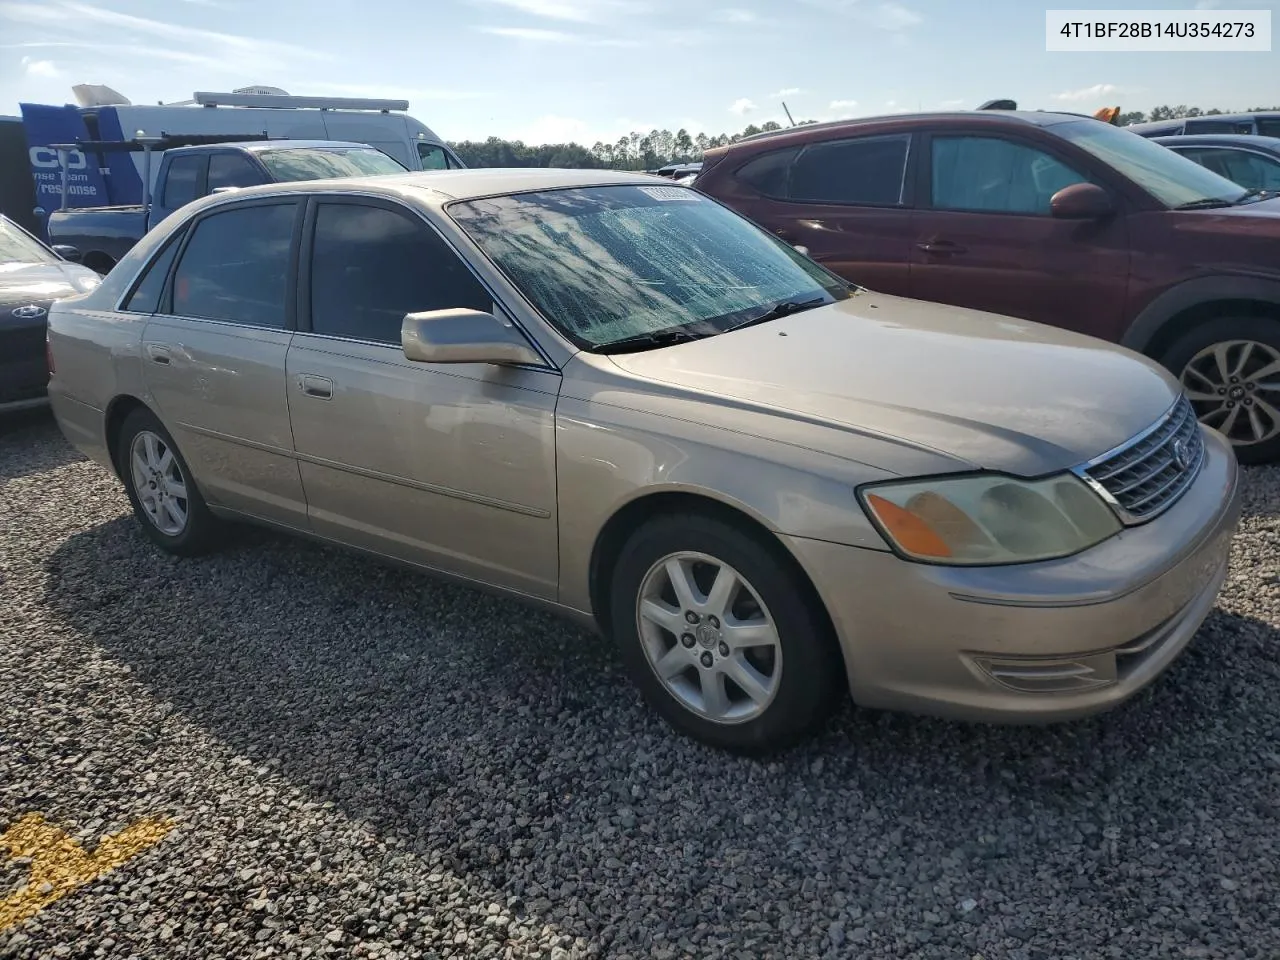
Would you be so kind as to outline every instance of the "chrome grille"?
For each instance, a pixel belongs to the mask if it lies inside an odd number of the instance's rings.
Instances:
[[[1153,518],[1175,503],[1196,477],[1203,463],[1205,452],[1200,426],[1190,402],[1183,396],[1160,421],[1121,447],[1078,469],[1077,473],[1108,501],[1123,521],[1132,525]]]

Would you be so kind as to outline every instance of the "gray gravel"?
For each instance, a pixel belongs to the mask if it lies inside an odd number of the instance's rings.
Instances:
[[[87,841],[158,813],[178,822],[161,844],[0,937],[0,957],[612,957],[903,957],[1000,960],[1184,957],[1272,958],[1280,947],[1280,469],[1249,471],[1246,516],[1221,604],[1181,662],[1136,702],[1101,718],[1053,728],[992,728],[846,710],[818,740],[770,764],[731,758],[676,737],[642,707],[609,648],[567,625],[509,603],[292,540],[250,531],[215,558],[182,562],[162,556],[138,535],[117,482],[67,448],[46,417],[0,424],[0,823],[0,829],[33,810]],[[0,857],[0,900],[22,871]]]

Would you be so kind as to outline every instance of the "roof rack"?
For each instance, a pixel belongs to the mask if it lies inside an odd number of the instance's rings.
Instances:
[[[331,110],[335,109],[377,111],[384,113],[409,110],[408,100],[336,97],[316,97],[263,94],[226,93],[197,91],[193,95],[193,101],[204,107],[244,107],[290,109],[310,109]]]

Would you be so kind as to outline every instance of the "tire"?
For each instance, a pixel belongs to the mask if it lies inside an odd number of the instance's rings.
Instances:
[[[148,409],[137,409],[127,415],[121,429],[116,448],[116,463],[135,515],[145,535],[163,550],[175,555],[189,557],[205,554],[221,543],[221,524],[211,513],[196,486],[189,467],[166,429]],[[148,458],[161,473],[148,478]],[[176,512],[165,505],[170,504],[186,518],[180,526],[176,521]],[[177,497],[178,484],[185,495]],[[139,458],[134,458],[136,442]]]
[[[1255,316],[1224,316],[1204,322],[1176,340],[1159,361],[1180,379],[1202,422],[1219,430],[1230,439],[1238,459],[1244,464],[1280,461],[1280,368],[1272,366],[1280,362],[1280,320]],[[1229,375],[1222,378],[1217,360],[1221,354]],[[1277,372],[1265,373],[1269,366]]]
[[[780,552],[727,522],[697,513],[658,517],[641,526],[625,544],[616,563],[611,588],[610,627],[626,669],[648,702],[677,730],[707,744],[741,754],[760,755],[785,748],[813,732],[831,714],[847,690],[842,658],[828,621],[809,585]],[[739,581],[727,607],[721,604],[714,586],[720,568]],[[689,592],[681,604],[672,585],[669,561],[674,561]],[[770,625],[776,640],[772,645],[749,643],[769,636]],[[695,626],[684,615],[692,610],[701,618]],[[672,680],[659,679],[661,668]]]

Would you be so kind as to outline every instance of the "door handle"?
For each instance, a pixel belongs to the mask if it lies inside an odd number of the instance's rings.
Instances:
[[[328,400],[332,399],[334,383],[331,379],[316,375],[302,374],[297,377],[298,387],[304,395],[314,398]]]
[[[146,349],[147,355],[152,361],[160,364],[167,365],[171,363],[171,356],[169,346],[159,343],[146,343]]]
[[[917,243],[917,247],[921,250],[927,253],[939,255],[947,255],[962,254],[966,252],[966,248],[951,241],[945,240],[934,240],[932,241],[925,241]]]

